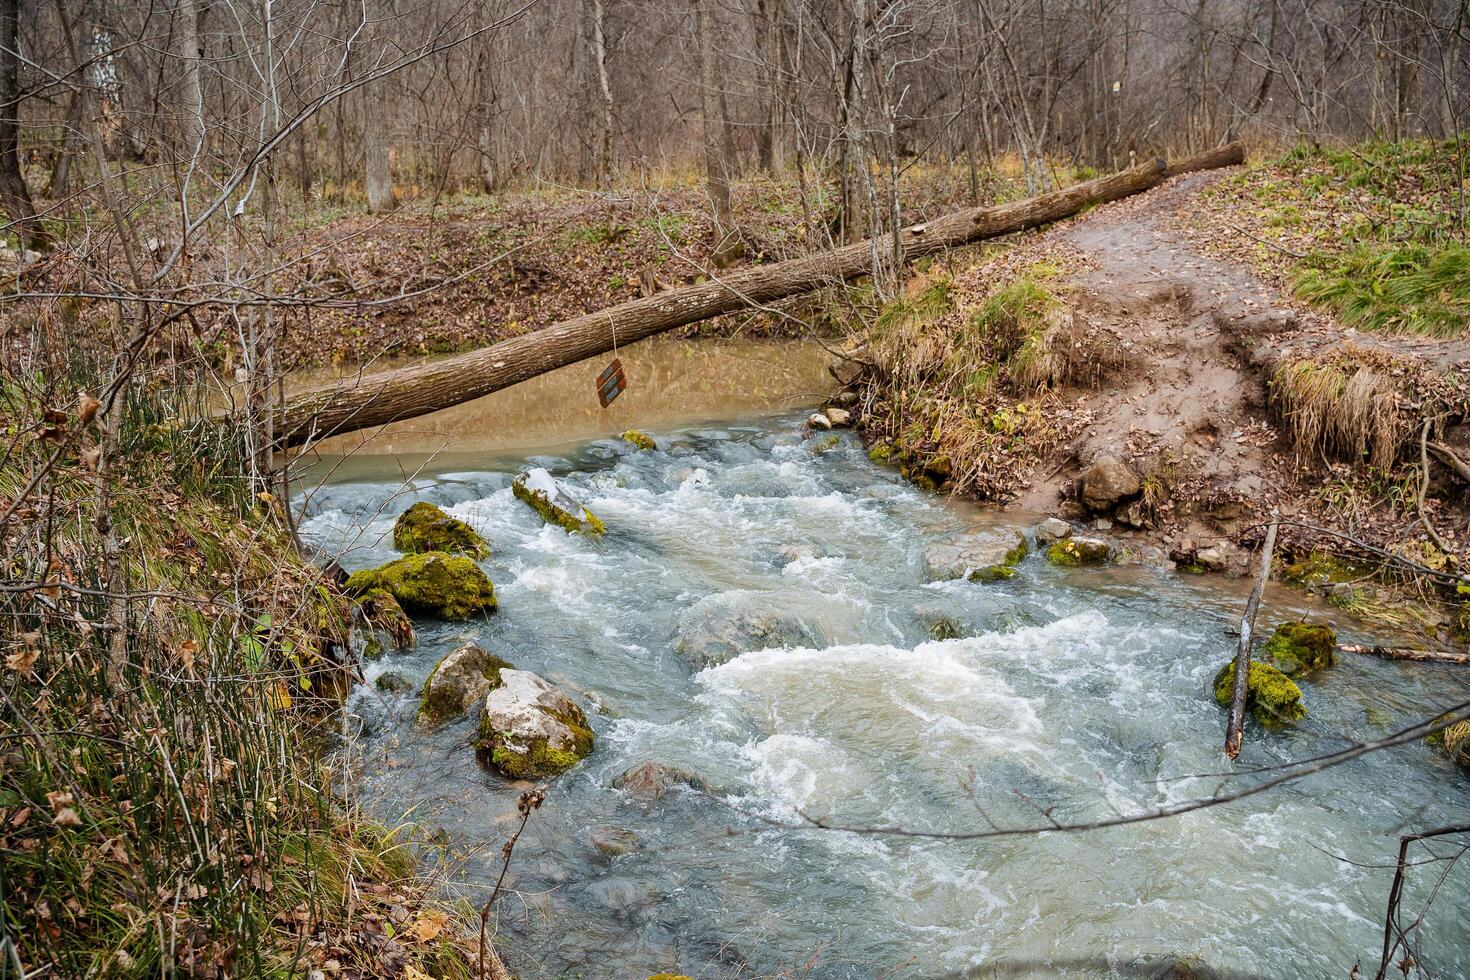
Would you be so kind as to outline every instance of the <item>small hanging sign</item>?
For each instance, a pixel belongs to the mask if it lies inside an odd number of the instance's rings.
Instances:
[[[598,398],[603,409],[607,408],[624,390],[626,386],[626,378],[621,360],[616,356],[597,378]]]

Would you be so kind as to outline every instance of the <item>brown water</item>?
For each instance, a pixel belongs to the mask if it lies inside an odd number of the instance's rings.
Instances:
[[[496,393],[430,415],[331,438],[314,447],[319,455],[490,453],[555,449],[619,434],[630,428],[673,428],[779,414],[818,404],[832,392],[833,380],[825,368],[835,359],[817,342],[738,339],[694,341],[660,336],[619,350],[627,378],[627,390],[605,410],[598,403],[595,378],[612,358],[611,354],[565,367]],[[326,369],[294,375],[291,385],[298,390],[355,376],[358,370]],[[375,366],[374,370],[403,366],[405,362]]]

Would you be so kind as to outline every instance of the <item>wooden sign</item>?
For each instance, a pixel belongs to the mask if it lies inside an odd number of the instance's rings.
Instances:
[[[602,408],[606,408],[626,389],[626,378],[621,360],[616,357],[601,373],[597,379],[598,397]]]

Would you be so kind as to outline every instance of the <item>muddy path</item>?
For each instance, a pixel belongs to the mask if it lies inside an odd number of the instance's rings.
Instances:
[[[1046,234],[1058,248],[1079,251],[1085,260],[1067,284],[1073,336],[1084,337],[1089,348],[1116,351],[1116,363],[1099,367],[1098,385],[1062,394],[1085,405],[1089,423],[1038,468],[1040,477],[1016,503],[1025,509],[1093,520],[1071,499],[1076,480],[1093,462],[1108,456],[1130,462],[1142,472],[1168,470],[1176,503],[1166,519],[1137,527],[1104,518],[1101,527],[1134,540],[1139,548],[1167,553],[1182,543],[1221,548],[1231,571],[1244,571],[1247,554],[1241,535],[1274,506],[1284,514],[1321,517],[1313,498],[1333,460],[1304,457],[1281,405],[1272,403],[1272,374],[1289,358],[1323,358],[1345,349],[1360,358],[1382,355],[1441,375],[1470,365],[1470,342],[1362,334],[1291,299],[1236,262],[1215,258],[1200,247],[1201,233],[1186,222],[1199,192],[1228,173],[1186,175],[1145,194],[1106,206]],[[1445,438],[1459,443],[1465,436],[1453,426]]]

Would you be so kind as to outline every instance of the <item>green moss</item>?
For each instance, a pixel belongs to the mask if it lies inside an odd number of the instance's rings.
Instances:
[[[1030,551],[1029,542],[1023,534],[1018,533],[1016,545],[1005,554],[1004,561],[1007,566],[1016,566],[1027,557]]]
[[[1363,577],[1373,571],[1327,552],[1315,551],[1282,567],[1278,576],[1282,582],[1298,587],[1307,588],[1322,584],[1336,584],[1352,581]]]
[[[827,452],[838,447],[841,443],[841,437],[835,434],[831,434],[814,443],[812,447],[813,451],[819,454]]]
[[[1292,675],[1335,665],[1337,661],[1335,633],[1329,626],[1302,622],[1280,624],[1265,645],[1266,653],[1275,664],[1286,673]]]
[[[1207,574],[1209,570],[1207,566],[1197,561],[1177,564],[1176,565],[1177,570],[1183,573],[1197,575]]]
[[[968,577],[971,581],[990,582],[1007,580],[1015,577],[1016,571],[1010,564],[997,564],[973,570]]]
[[[621,439],[635,446],[641,450],[649,451],[658,449],[655,441],[650,437],[638,430],[631,429],[622,433]]]
[[[1267,664],[1252,660],[1247,677],[1247,705],[1259,722],[1270,727],[1293,723],[1307,716],[1307,710],[1302,703],[1302,691],[1286,674]],[[1233,659],[1217,673],[1214,682],[1214,695],[1220,706],[1228,708],[1233,700],[1235,665]]]
[[[434,551],[467,554],[479,560],[489,556],[491,550],[483,537],[466,523],[450,516],[437,506],[427,502],[418,502],[401,514],[395,523],[393,533],[393,545],[406,554],[416,554]]]
[[[1067,538],[1052,543],[1046,550],[1046,559],[1053,564],[1065,567],[1102,564],[1108,560],[1109,546],[1104,542],[1087,539]]]
[[[349,577],[345,587],[350,594],[363,595],[372,589],[383,588],[405,609],[454,621],[466,620],[477,614],[494,612],[498,605],[493,585],[485,574],[471,558],[437,552],[405,556],[375,569],[360,571]]]
[[[569,769],[591,752],[594,745],[595,737],[580,709],[573,704],[568,712],[560,712],[538,705],[537,709],[565,725],[572,733],[573,743],[570,749],[554,748],[547,739],[536,739],[522,752],[506,744],[504,737],[489,726],[488,719],[482,718],[478,744],[482,752],[486,753],[492,766],[509,778],[524,779],[545,778],[557,775]]]
[[[892,444],[886,441],[881,441],[874,444],[870,449],[868,454],[870,459],[875,462],[881,464],[890,462],[893,452],[893,448]]]
[[[534,509],[545,522],[561,527],[569,532],[580,532],[599,535],[605,533],[605,525],[588,509],[583,506],[580,518],[553,504],[544,492],[528,487],[522,474],[512,482],[512,494]]]

